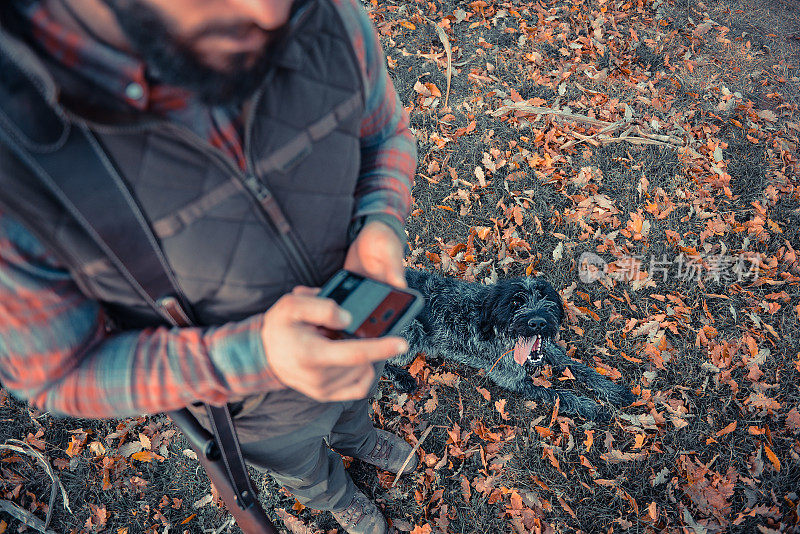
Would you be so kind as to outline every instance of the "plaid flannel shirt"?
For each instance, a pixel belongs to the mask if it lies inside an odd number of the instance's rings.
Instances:
[[[10,392],[54,413],[85,417],[118,417],[172,410],[196,401],[220,404],[228,399],[283,388],[266,363],[261,335],[263,316],[211,328],[157,328],[108,334],[100,304],[83,296],[65,268],[23,225],[0,212],[0,381]],[[384,55],[368,15],[356,0],[335,0],[352,40],[365,79],[366,105],[361,125],[361,167],[356,189],[354,220],[373,217],[401,228],[410,207],[410,193],[416,162],[415,140],[408,129],[408,122],[385,66]],[[204,106],[188,91],[155,83],[146,76],[146,67],[140,60],[61,27],[38,1],[23,7],[33,36],[40,50],[136,108],[160,114],[187,127],[244,165],[242,142],[242,111],[237,108]],[[130,91],[131,84],[137,84],[142,91]]]

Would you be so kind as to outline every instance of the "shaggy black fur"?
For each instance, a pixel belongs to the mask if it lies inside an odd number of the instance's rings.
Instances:
[[[563,305],[558,294],[545,279],[530,277],[507,279],[492,285],[470,283],[422,271],[408,269],[406,275],[409,286],[421,292],[426,299],[425,307],[419,316],[402,334],[409,342],[409,352],[391,359],[384,372],[400,391],[410,392],[416,388],[416,380],[402,366],[409,364],[418,352],[486,370],[487,376],[500,386],[535,401],[553,403],[560,398],[560,411],[590,420],[608,418],[608,411],[592,400],[562,389],[550,389],[535,385],[528,373],[546,361],[558,369],[569,368],[574,376],[596,392],[601,399],[618,406],[630,404],[635,398],[627,387],[614,383],[582,363],[572,360],[554,340],[564,316]],[[516,363],[514,346],[521,343],[522,348],[515,350],[521,357],[530,352],[524,365]]]

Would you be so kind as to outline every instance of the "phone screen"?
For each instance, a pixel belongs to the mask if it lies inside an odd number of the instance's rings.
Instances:
[[[372,338],[380,336],[391,330],[415,299],[414,295],[394,288],[388,285],[368,279],[348,272],[344,279],[333,288],[326,296],[337,302],[340,306],[350,312],[353,320],[344,330],[347,334],[357,337]]]

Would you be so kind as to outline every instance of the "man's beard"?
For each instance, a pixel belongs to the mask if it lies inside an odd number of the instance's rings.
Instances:
[[[254,93],[264,80],[266,73],[273,67],[275,57],[281,47],[288,23],[277,30],[260,30],[269,35],[261,51],[232,54],[224,71],[213,68],[204,63],[199,54],[187,44],[178,39],[158,12],[141,0],[113,0],[108,3],[125,35],[135,50],[145,62],[150,72],[161,82],[183,88],[193,93],[203,102],[210,105],[239,105]]]

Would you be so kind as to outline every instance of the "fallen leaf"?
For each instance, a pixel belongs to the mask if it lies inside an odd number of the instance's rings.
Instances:
[[[139,441],[133,441],[122,444],[118,447],[117,452],[122,456],[127,458],[128,457],[143,450],[143,444]],[[195,457],[196,460],[196,454]]]
[[[554,261],[560,261],[562,257],[563,253],[563,243],[559,242],[553,251],[552,256]]]
[[[425,360],[424,355],[420,352],[415,359],[409,367],[408,370],[411,375],[416,377],[425,365]]]
[[[163,457],[158,454],[151,451],[141,451],[131,455],[131,458],[138,461],[146,462],[150,462],[155,459],[159,461],[163,461],[165,457]]]
[[[486,227],[478,226],[480,227],[475,227],[476,234],[480,239],[485,241],[487,237],[491,230],[491,228],[490,227]]]
[[[440,91],[438,87],[434,84],[430,82],[425,82],[425,84],[424,84],[431,96],[437,97],[441,97],[442,96]]]
[[[764,444],[764,449],[768,459],[770,460],[774,467],[776,471],[780,472],[781,468],[781,463],[778,457],[768,445]]]
[[[586,434],[586,438],[583,443],[588,453],[591,449],[593,444],[594,430],[586,430],[585,433]]]
[[[715,434],[715,437],[719,437],[728,434],[732,432],[736,429],[737,425],[737,421],[733,421],[733,422],[729,424]]]
[[[276,515],[278,515],[291,534],[316,534],[316,531],[288,512],[284,509],[280,508],[275,510]]]
[[[447,372],[441,373],[433,374],[428,377],[428,382],[431,384],[441,384],[449,387],[456,388],[460,382],[460,377],[454,373]]]
[[[94,441],[89,444],[89,450],[96,456],[103,456],[105,453],[105,447],[98,441]]]
[[[470,503],[471,493],[471,489],[469,481],[464,475],[461,475],[460,484],[461,482],[462,495],[466,503]]]
[[[90,529],[95,530],[102,530],[108,519],[107,509],[103,506],[98,506],[88,503],[91,511],[91,516],[87,520],[85,526]]]
[[[786,428],[796,434],[800,431],[800,413],[797,408],[794,408],[787,414],[785,424],[786,424]]]
[[[424,413],[433,413],[438,406],[438,398],[434,390],[432,397],[425,402],[423,409]]]
[[[509,417],[505,410],[506,400],[507,399],[501,399],[495,402],[495,407],[501,416],[504,421],[508,421]]]
[[[66,451],[65,451],[68,456],[73,457],[81,453],[83,446],[87,440],[88,435],[84,432],[79,432],[81,433],[76,433],[71,436],[69,444]]]
[[[481,187],[486,187],[486,183],[485,174],[483,168],[479,166],[478,165],[475,169],[474,173]]]
[[[610,452],[601,454],[602,459],[611,464],[615,464],[624,462],[640,460],[648,456],[646,452],[633,453],[625,452],[616,449],[612,449]]]

